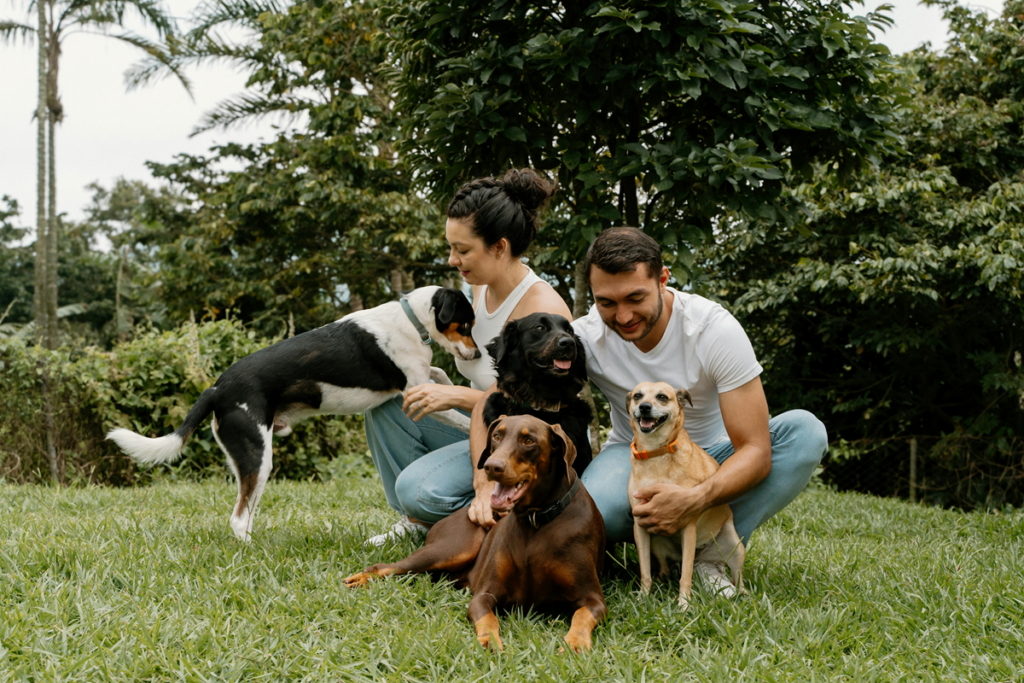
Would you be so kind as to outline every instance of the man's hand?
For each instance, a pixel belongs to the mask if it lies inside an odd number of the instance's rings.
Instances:
[[[468,514],[470,521],[487,530],[496,524],[491,506],[491,497],[494,487],[494,482],[487,481],[477,489],[475,497],[469,508]]]
[[[661,483],[648,486],[637,491],[634,495],[633,515],[636,522],[650,533],[661,535],[673,535],[698,517],[708,508],[703,490],[700,486],[686,489],[674,484]]]

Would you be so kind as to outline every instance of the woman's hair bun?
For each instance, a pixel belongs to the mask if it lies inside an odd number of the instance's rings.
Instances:
[[[507,172],[502,179],[502,186],[506,193],[513,199],[523,205],[526,210],[532,213],[536,213],[554,193],[557,189],[557,183],[542,177],[529,167],[522,169],[512,169]]]
[[[503,238],[508,240],[511,255],[516,258],[523,254],[536,237],[538,230],[538,211],[557,189],[557,184],[544,178],[531,169],[509,170],[500,181],[490,177],[476,179],[463,185],[449,203],[446,216],[456,219],[470,219],[473,231],[490,247]]]

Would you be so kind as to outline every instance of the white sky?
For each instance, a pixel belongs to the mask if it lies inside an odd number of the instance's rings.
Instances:
[[[202,115],[220,101],[244,89],[245,76],[222,64],[191,70],[195,100],[191,100],[178,82],[170,79],[127,94],[122,74],[142,53],[111,38],[79,34],[66,39],[59,82],[66,117],[57,132],[58,210],[80,220],[91,195],[84,187],[95,180],[109,188],[118,176],[152,182],[145,161],[170,162],[176,153],[203,154],[212,144],[230,141],[249,142],[274,135],[269,119],[246,128],[208,132],[191,139],[187,136]],[[37,93],[37,47],[20,43],[0,47],[0,193],[17,198],[21,208],[21,225],[35,225],[36,128],[32,119]],[[935,48],[945,46],[947,30],[939,9],[921,6],[914,0],[889,0],[896,25],[882,40],[895,54],[910,50],[929,40]],[[0,4],[0,17],[34,24],[32,17],[20,14],[27,2],[16,0]],[[167,4],[182,28],[197,0],[169,0]],[[1000,13],[1004,0],[984,0],[983,4],[969,4],[973,9],[988,9],[992,15]],[[878,2],[868,2],[867,7],[877,7]]]

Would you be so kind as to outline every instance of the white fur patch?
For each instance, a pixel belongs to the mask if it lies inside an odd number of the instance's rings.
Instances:
[[[359,414],[379,405],[396,394],[395,392],[375,391],[363,388],[341,387],[321,382],[317,383],[322,395],[320,408],[317,412],[321,414]]]
[[[172,462],[179,457],[184,443],[181,437],[174,433],[158,438],[148,438],[124,428],[113,429],[105,438],[112,440],[136,462],[146,464],[155,464]]]

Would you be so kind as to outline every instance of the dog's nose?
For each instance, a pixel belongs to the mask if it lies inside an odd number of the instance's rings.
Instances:
[[[564,336],[559,339],[558,344],[558,348],[562,349],[576,346],[573,338],[568,336]]]
[[[493,477],[501,476],[505,470],[505,462],[494,458],[490,458],[485,462],[484,469],[487,474]]]
[[[639,409],[642,414],[647,414],[651,412],[652,407],[653,406],[649,403],[644,402],[639,405]]]

